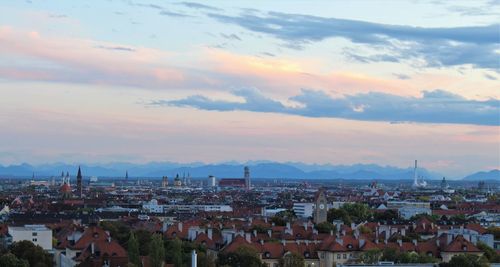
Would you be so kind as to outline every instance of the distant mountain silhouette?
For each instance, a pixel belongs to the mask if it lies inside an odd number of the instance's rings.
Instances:
[[[500,180],[500,170],[497,169],[486,172],[484,171],[475,173],[467,176],[463,178],[463,180],[470,181],[479,181],[496,180]]]
[[[158,178],[165,175],[171,177],[177,174],[181,176],[189,174],[193,177],[205,177],[213,175],[219,178],[235,178],[243,176],[243,166],[250,166],[251,176],[255,178],[288,178],[311,179],[345,179],[388,180],[413,179],[413,168],[401,168],[390,166],[382,166],[374,164],[334,165],[326,164],[322,165],[299,163],[295,162],[281,163],[266,161],[252,161],[244,164],[235,162],[230,162],[218,164],[188,163],[184,164],[171,162],[154,162],[142,164],[127,163],[123,162],[102,164],[81,165],[84,176],[115,177],[124,177],[127,170],[130,177]],[[13,176],[20,177],[30,177],[34,173],[36,177],[42,177],[59,176],[62,171],[68,172],[74,177],[79,165],[60,163],[44,164],[35,166],[25,163],[20,165],[0,166],[0,176],[5,177]],[[428,180],[439,179],[442,175],[419,168],[419,175]]]

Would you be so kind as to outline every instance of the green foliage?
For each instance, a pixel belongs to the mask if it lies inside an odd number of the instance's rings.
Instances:
[[[392,261],[396,263],[406,263],[404,264],[413,263],[434,263],[438,261],[436,258],[423,254],[419,254],[415,252],[408,252],[398,253],[396,249],[390,248],[384,248],[382,251],[382,256],[381,254],[380,260],[385,261]]]
[[[441,262],[440,267],[487,267],[490,265],[489,264],[485,258],[486,257],[480,257],[475,255],[467,254],[462,254],[460,255],[455,256],[447,263],[442,263]]]
[[[262,234],[266,234],[268,229],[268,228],[265,227],[261,225],[253,225],[251,229],[252,231],[256,230],[258,234],[259,233]]]
[[[28,241],[20,241],[12,244],[10,251],[19,259],[27,260],[30,266],[43,267],[50,267],[53,265],[52,260],[52,256],[41,247],[37,245],[35,246],[32,242]]]
[[[322,223],[316,224],[315,227],[317,229],[319,233],[330,233],[330,231],[335,231],[336,229],[335,225],[329,222],[324,222]]]
[[[432,263],[437,262],[437,259],[431,256],[426,255],[424,254],[420,254],[413,252],[403,252],[405,253],[401,253],[398,257],[398,262],[401,263]]]
[[[343,221],[344,224],[349,225],[350,225],[352,221],[350,216],[349,215],[346,210],[342,209],[330,209],[327,214],[327,219],[330,223],[331,222],[335,220],[339,220]]]
[[[163,240],[161,235],[157,234],[154,234],[152,238],[150,244],[149,254],[151,265],[153,267],[162,267],[165,259],[165,250]]]
[[[146,230],[140,229],[134,232],[134,233],[137,239],[139,244],[140,244],[139,248],[139,252],[141,256],[145,256],[149,254],[150,250],[150,242],[151,244],[153,234]]]
[[[141,263],[139,251],[139,244],[136,238],[134,233],[131,233],[128,241],[127,244],[128,251],[129,261],[137,266],[140,266]]]
[[[216,258],[211,254],[204,252],[200,251],[199,253],[198,251],[198,257],[197,266],[202,267],[216,267]]]
[[[300,254],[293,252],[295,253],[288,253],[284,255],[282,259],[280,259],[279,264],[280,267],[304,267],[305,265],[305,261],[304,257]]]
[[[361,234],[371,234],[372,232],[372,230],[368,227],[364,225],[362,225],[359,227],[358,228]]]
[[[219,256],[219,266],[223,266],[226,265],[230,266],[249,267],[261,267],[265,266],[261,261],[257,251],[253,247],[247,246],[240,246],[235,252],[225,253],[221,253]]]
[[[372,217],[372,213],[369,208],[366,204],[358,203],[345,203],[341,208],[337,209],[331,209],[328,211],[327,218],[329,222],[336,220],[341,220],[347,225],[351,224],[351,222],[359,223],[367,220]]]
[[[287,221],[282,217],[278,216],[275,216],[273,217],[269,220],[277,226],[285,226]]]
[[[120,221],[104,221],[100,223],[100,225],[104,230],[109,231],[110,234],[112,238],[116,239],[119,243],[120,245],[124,246],[128,240],[131,230],[129,226],[128,226],[124,223]]]
[[[374,220],[378,222],[379,221],[391,221],[395,219],[399,219],[399,215],[397,211],[395,210],[389,209],[382,212],[375,212],[374,215]]]
[[[28,267],[30,266],[28,261],[24,259],[18,259],[15,255],[11,253],[9,253],[2,255],[0,258],[0,266],[19,267]]]
[[[478,248],[484,252],[484,257],[491,263],[496,263],[500,262],[500,254],[494,249],[482,242],[478,242],[477,245]]]
[[[182,266],[183,260],[183,258],[182,241],[177,238],[173,239],[175,240],[168,240],[166,246],[167,250],[166,257],[167,262],[172,263],[176,266]]]
[[[382,255],[382,251],[379,249],[371,249],[373,250],[369,250],[361,254],[360,258],[363,263],[368,264],[374,264],[378,262]]]
[[[346,203],[340,208],[345,210],[349,215],[352,220],[356,223],[360,223],[360,222],[368,220],[372,215],[372,213],[369,208],[368,205],[361,203],[356,203],[350,204],[352,203]]]
[[[393,248],[391,248],[387,247],[383,249],[381,258],[379,260],[386,261],[398,262],[398,252]]]

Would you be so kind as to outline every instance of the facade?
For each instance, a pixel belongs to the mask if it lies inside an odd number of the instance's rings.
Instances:
[[[320,189],[317,193],[315,197],[314,218],[314,222],[317,224],[328,221],[327,220],[327,201],[324,190]]]
[[[402,201],[388,201],[387,204],[387,209],[399,209],[405,207],[424,208],[429,208],[430,210],[430,203],[428,202],[422,202]]]
[[[293,206],[293,210],[297,217],[302,218],[308,218],[313,216],[314,207],[314,203],[294,203]]]
[[[426,214],[430,215],[432,214],[432,210],[430,208],[426,208],[408,207],[403,207],[399,209],[398,208],[398,212],[401,217],[407,220],[413,217],[414,216],[421,214]]]
[[[9,233],[12,238],[12,242],[16,242],[25,240],[30,241],[36,245],[40,246],[45,250],[52,250],[52,230],[48,228],[44,225],[26,225],[22,227],[9,227],[8,230]]]

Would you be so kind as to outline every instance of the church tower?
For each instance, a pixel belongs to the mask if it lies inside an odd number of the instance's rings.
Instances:
[[[80,198],[81,198],[83,194],[82,189],[82,176],[80,167],[79,165],[77,176],[77,193]]]
[[[248,166],[245,166],[244,168],[244,172],[245,188],[248,190],[250,190],[251,186],[250,175],[250,171]]]
[[[325,194],[324,189],[321,189],[316,193],[315,198],[314,220],[314,223],[319,224],[327,221],[327,200]]]

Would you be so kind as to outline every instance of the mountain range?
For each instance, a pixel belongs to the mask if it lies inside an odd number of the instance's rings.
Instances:
[[[294,162],[281,163],[268,161],[250,161],[245,163],[231,162],[216,164],[205,164],[200,162],[188,163],[162,162],[153,162],[142,164],[121,162],[113,163],[80,165],[85,176],[114,177],[124,177],[126,172],[131,177],[157,178],[162,176],[189,175],[193,177],[205,177],[213,175],[219,178],[235,178],[243,176],[243,166],[250,166],[251,176],[255,178],[288,178],[311,179],[365,179],[390,180],[413,179],[413,168],[402,168],[390,166],[383,166],[372,164],[339,165],[323,164],[309,164]],[[40,177],[58,176],[63,172],[68,172],[74,177],[79,166],[75,164],[57,163],[34,165],[25,163],[18,165],[0,166],[0,177],[29,177],[33,175]],[[500,180],[500,170],[494,170],[487,172],[480,172],[469,175],[463,179],[470,181],[485,180]],[[418,174],[428,180],[442,179],[443,175],[419,167]]]

